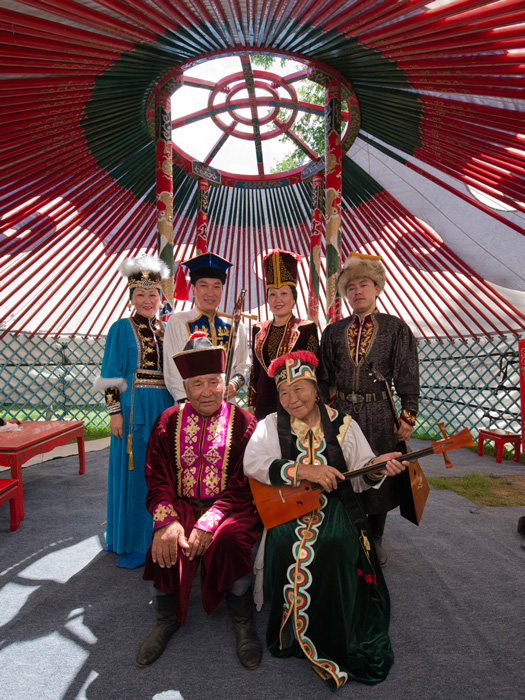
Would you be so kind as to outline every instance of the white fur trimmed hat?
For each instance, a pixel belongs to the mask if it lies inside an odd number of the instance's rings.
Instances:
[[[168,267],[164,261],[152,256],[141,256],[141,257],[125,259],[119,266],[119,271],[123,277],[127,278],[130,294],[137,287],[148,289],[149,288],[156,288],[162,291],[161,281],[169,277],[170,275]]]
[[[381,257],[356,253],[351,253],[346,260],[339,274],[337,284],[337,288],[340,296],[344,298],[346,295],[346,287],[351,279],[366,277],[370,279],[383,291],[386,280],[386,276],[385,269],[381,261]]]

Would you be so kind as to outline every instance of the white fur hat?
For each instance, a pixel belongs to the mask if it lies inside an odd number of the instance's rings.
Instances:
[[[170,275],[168,267],[161,259],[151,256],[140,256],[142,257],[125,259],[119,266],[119,271],[128,281],[128,286],[130,293],[137,287],[144,288],[156,288],[162,291],[161,282],[163,279],[167,279]]]
[[[346,295],[346,287],[351,279],[360,278],[364,277],[369,278],[383,291],[385,285],[386,277],[385,269],[381,261],[381,257],[368,255],[357,253],[351,253],[348,257],[341,269],[338,279],[337,284],[339,295],[344,298]]]

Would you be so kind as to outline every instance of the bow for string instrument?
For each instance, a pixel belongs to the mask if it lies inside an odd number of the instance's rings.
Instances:
[[[409,468],[397,476],[397,482],[400,512],[401,516],[413,523],[419,525],[430,489],[424,473],[417,460],[410,460]],[[392,412],[396,429],[400,429],[400,419],[397,412],[390,384],[375,366],[373,362],[368,362],[368,369],[375,378],[384,385]],[[398,440],[396,449],[404,455],[412,452],[406,440]]]
[[[242,311],[246,290],[242,289],[234,308],[233,315],[233,320],[227,346],[227,355],[225,371],[226,378],[225,385],[227,388],[230,381],[233,364],[233,359],[237,334],[239,325],[241,319]]]
[[[252,491],[253,499],[265,528],[269,529],[304,515],[320,507],[320,498],[322,487],[318,484],[304,480],[296,487],[289,485],[274,486],[265,484],[253,479],[248,479]],[[473,446],[474,442],[467,427],[456,434],[435,442],[429,447],[405,455],[399,459],[403,461],[414,462],[419,458],[433,453],[440,454],[452,449],[457,449],[467,446]],[[344,480],[352,479],[383,468],[388,463],[385,461],[344,473]]]

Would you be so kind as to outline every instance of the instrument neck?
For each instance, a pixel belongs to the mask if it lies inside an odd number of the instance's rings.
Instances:
[[[379,470],[385,467],[389,460],[366,466],[362,468],[344,473],[345,480],[351,479],[360,476],[362,476],[368,473]],[[413,462],[418,460],[418,458],[426,456],[434,452],[433,446],[431,446],[420,450],[403,455],[399,458],[403,461]]]
[[[382,462],[368,465],[359,469],[342,473],[345,481],[351,479],[373,472],[377,471],[385,467],[389,460]],[[431,446],[420,450],[403,455],[399,458],[403,461],[413,462],[418,460],[420,458],[434,453],[434,448]],[[315,489],[320,489],[323,487],[316,483],[311,485]]]

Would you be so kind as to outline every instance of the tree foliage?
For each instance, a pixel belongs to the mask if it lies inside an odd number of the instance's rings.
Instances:
[[[313,151],[319,155],[323,154],[325,146],[324,123],[323,117],[303,112],[294,123],[292,129]],[[287,135],[283,134],[280,139],[281,143],[291,145],[291,149],[271,168],[271,172],[275,173],[299,167],[307,162],[308,156],[298,147],[291,140]],[[324,87],[304,78],[296,88],[299,101],[320,105],[324,105]],[[269,55],[250,55],[252,64],[269,71],[277,59]],[[288,109],[280,109],[279,118],[283,121],[287,121],[292,111]],[[285,67],[290,62],[283,58],[279,60],[281,67]],[[268,128],[274,128],[271,124]]]

